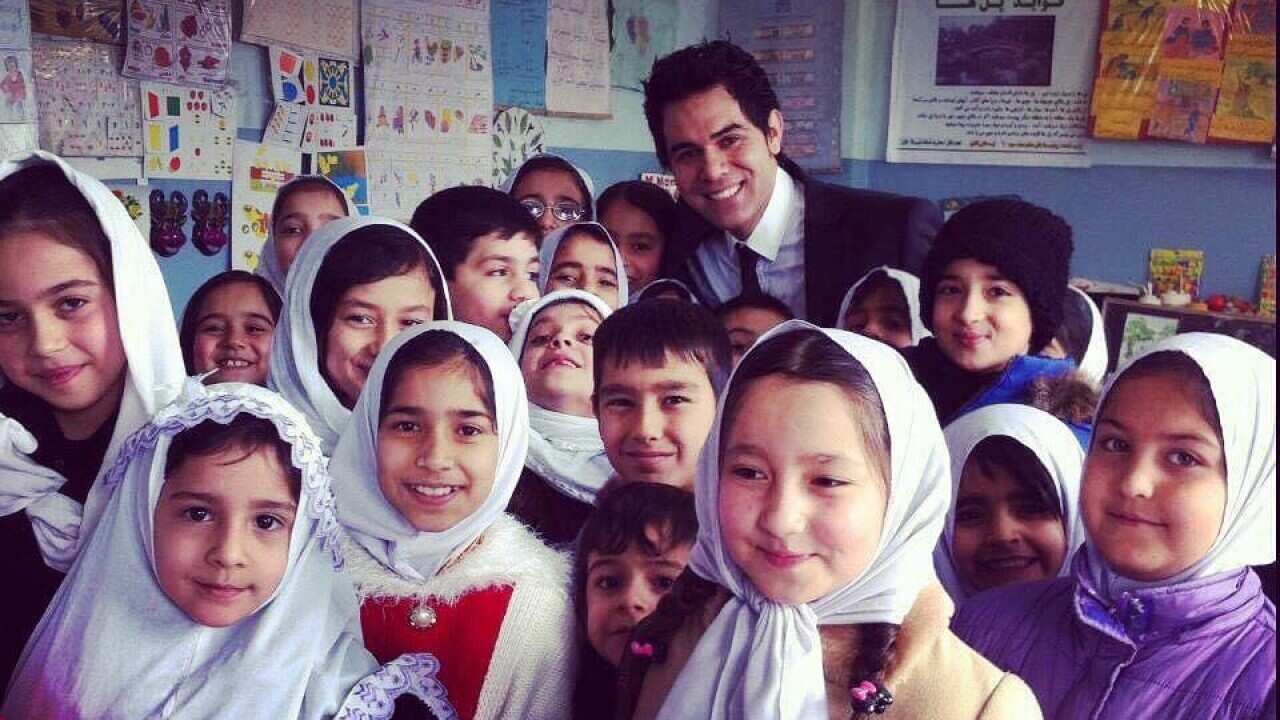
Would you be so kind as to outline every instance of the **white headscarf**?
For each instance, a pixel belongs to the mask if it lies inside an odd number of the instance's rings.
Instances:
[[[600,434],[598,420],[593,417],[584,417],[562,413],[542,407],[530,400],[529,405],[530,436],[527,466],[560,493],[579,501],[594,504],[596,495],[613,474]],[[514,334],[508,346],[519,366],[528,333],[538,314],[550,306],[566,302],[579,302],[587,305],[606,319],[611,313],[610,308],[596,295],[580,290],[555,290],[539,299],[522,302],[513,309],[510,318]]]
[[[977,445],[988,437],[998,436],[1009,437],[1033,452],[1054,483],[1066,541],[1066,554],[1056,574],[1061,577],[1071,574],[1071,560],[1084,541],[1084,525],[1079,509],[1079,492],[1084,453],[1071,429],[1054,415],[1022,404],[995,404],[964,414],[945,428],[944,433],[951,459],[952,499],[944,525],[942,537],[934,553],[934,564],[939,578],[950,596],[959,603],[977,592],[962,576],[954,561],[952,550],[955,534],[955,513],[961,479],[966,462]]]
[[[285,296],[286,284],[286,272],[280,267],[275,246],[275,232],[274,228],[283,200],[295,189],[293,186],[304,183],[311,184],[316,183],[311,187],[322,187],[317,181],[328,184],[342,199],[346,215],[353,216],[357,214],[349,196],[333,181],[322,175],[299,175],[290,180],[278,189],[273,205],[268,230],[268,238],[260,252],[260,261],[255,272],[269,281],[281,297]]]
[[[192,379],[179,401],[165,408],[127,442],[103,483],[117,488],[98,527],[58,591],[24,651],[3,708],[5,717],[39,718],[321,718],[335,714],[350,688],[378,665],[363,647],[354,590],[338,571],[338,530],[324,457],[304,418],[272,391],[234,382],[204,387]],[[193,622],[162,590],[155,572],[154,514],[165,480],[165,462],[175,435],[208,419],[225,424],[241,413],[270,420],[291,447],[292,464],[302,472],[298,509],[289,542],[288,565],[272,597],[250,616],[227,628],[213,628]]]
[[[912,345],[917,345],[922,339],[933,336],[923,322],[920,311],[919,292],[920,282],[918,277],[906,271],[884,265],[874,268],[853,284],[846,293],[841,303],[836,321],[841,329],[848,329],[845,325],[845,319],[858,289],[873,275],[879,272],[883,272],[899,285],[906,300],[910,316]]]
[[[559,228],[547,235],[542,242],[539,252],[540,265],[538,282],[539,292],[548,293],[548,284],[557,252],[561,243],[569,233],[577,229],[591,228],[597,231],[606,239],[614,257],[614,267],[617,274],[619,308],[628,302],[630,288],[626,274],[623,256],[608,230],[601,223],[585,221],[570,224]]]
[[[587,173],[564,157],[554,153],[537,153],[526,159],[503,183],[500,188],[503,193],[511,194],[515,186],[528,165],[535,160],[546,159],[553,159],[562,161],[577,174],[585,187],[588,195],[587,201],[594,206],[594,198],[595,194],[593,181]]]
[[[686,295],[688,302],[695,304],[700,304],[696,294],[682,281],[672,278],[659,278],[647,284],[632,295],[629,302],[634,303],[645,299],[651,294],[661,293],[665,290],[678,290]]]
[[[447,562],[470,546],[506,509],[521,473],[528,445],[528,410],[523,381],[518,366],[500,338],[485,328],[460,322],[439,321],[416,326],[396,336],[379,354],[353,411],[354,416],[333,453],[330,470],[334,477],[340,520],[350,536],[387,568],[408,579],[422,582],[434,576]],[[385,498],[378,481],[377,438],[384,380],[389,364],[408,342],[427,332],[446,332],[464,340],[482,357],[492,378],[499,449],[497,471],[489,495],[471,515],[446,531],[425,533],[414,528]]]
[[[1083,375],[1096,387],[1101,386],[1104,378],[1109,361],[1109,356],[1102,316],[1097,306],[1087,293],[1080,289],[1069,285],[1067,291],[1076,293],[1082,298],[1089,309],[1091,320],[1090,333],[1086,349],[1079,364],[1078,371]]]
[[[352,412],[343,405],[321,374],[322,359],[318,355],[318,340],[311,312],[311,298],[315,282],[325,259],[332,248],[350,233],[369,226],[386,225],[407,233],[424,247],[434,266],[444,294],[446,319],[452,318],[447,286],[438,261],[428,245],[414,230],[396,221],[379,217],[352,216],[330,222],[315,232],[302,247],[288,276],[283,304],[273,339],[267,383],[302,412],[318,436],[326,452],[331,452]]]
[[[662,719],[686,717],[694,707],[699,716],[719,720],[749,717],[764,720],[828,717],[819,624],[901,623],[924,586],[933,580],[932,552],[941,531],[949,497],[947,450],[931,402],[897,351],[882,343],[841,330],[819,329],[801,320],[790,320],[771,329],[747,352],[739,371],[767,340],[793,332],[820,332],[858,360],[868,372],[881,398],[891,441],[889,493],[881,535],[872,561],[859,576],[823,597],[804,605],[781,605],[766,599],[732,560],[722,538],[718,510],[720,449],[725,398],[733,391],[734,376],[720,399],[716,420],[700,459],[695,495],[700,531],[689,563],[695,573],[726,588],[733,595],[705,632],[658,714]]]
[[[1160,586],[1168,586],[1250,566],[1269,564],[1276,561],[1276,360],[1247,343],[1225,335],[1206,333],[1190,333],[1175,335],[1152,345],[1124,365],[1110,380],[1099,403],[1099,414],[1106,407],[1106,397],[1132,365],[1150,354],[1164,351],[1181,352],[1197,364],[1210,385],[1221,424],[1226,471],[1226,503],[1223,521],[1216,538],[1206,555],[1186,570],[1168,579],[1145,583],[1121,576],[1110,569],[1090,542],[1086,546],[1095,584],[1105,593]]]
[[[0,164],[0,179],[26,168],[48,163],[58,167],[92,207],[110,244],[114,294],[120,338],[127,361],[125,385],[112,434],[97,478],[102,477],[128,436],[179,394],[186,374],[170,300],[161,272],[149,246],[120,201],[99,180],[73,169],[54,154],[37,151],[24,158]],[[88,537],[107,503],[110,493],[97,481],[90,489],[84,506],[57,491],[67,481],[60,474],[34,464],[27,456],[36,449],[36,440],[13,419],[5,419],[6,430],[0,432],[0,517],[26,510],[46,564],[65,573],[74,559],[82,539]]]

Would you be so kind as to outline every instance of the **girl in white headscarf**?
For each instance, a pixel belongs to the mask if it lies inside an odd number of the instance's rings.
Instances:
[[[1275,611],[1251,565],[1265,565],[1276,560],[1276,362],[1260,350],[1228,336],[1192,332],[1158,342],[1118,371],[1103,394],[1083,475],[1080,500],[1087,537],[1068,577],[989,591],[966,602],[953,627],[962,638],[993,661],[1025,677],[1050,717],[1179,717],[1260,718],[1276,678]]]
[[[612,237],[604,226],[595,222],[579,222],[560,227],[545,237],[540,248],[539,290],[544,294],[561,289],[581,289],[598,296],[613,310],[627,303],[629,296],[629,288],[623,257]]]
[[[260,253],[257,274],[268,280],[282,298],[285,293],[287,275],[303,244],[316,230],[335,219],[355,215],[355,211],[347,194],[328,178],[320,175],[302,175],[294,178],[280,187],[276,195],[269,218],[268,238]]]
[[[919,279],[911,273],[887,266],[880,266],[870,271],[851,286],[842,301],[837,317],[840,328],[878,339],[900,349],[918,344],[920,340],[932,335],[921,320],[919,304]]]
[[[1108,350],[1102,316],[1097,306],[1087,293],[1069,284],[1064,300],[1063,320],[1052,341],[1041,354],[1047,357],[1069,359],[1076,363],[1079,374],[1096,389],[1102,384],[1109,361]]]
[[[547,542],[558,545],[573,541],[585,520],[598,494],[613,473],[599,430],[592,400],[594,379],[592,339],[599,324],[612,313],[601,298],[581,290],[556,290],[535,301],[522,302],[512,313],[513,335],[509,346],[520,367],[529,396],[530,437],[527,470],[508,510],[540,534]]]
[[[403,329],[429,320],[452,318],[448,292],[436,258],[424,241],[409,227],[392,220],[375,217],[351,217],[332,221],[317,231],[302,248],[287,283],[284,305],[273,337],[268,386],[278,391],[305,415],[327,452],[331,451],[350,416],[351,409],[379,350]]]
[[[1039,409],[1017,404],[999,404],[980,408],[954,421],[943,430],[951,457],[953,497],[933,560],[940,580],[957,605],[979,591],[1014,582],[1025,582],[1070,574],[1071,560],[1084,540],[1084,527],[1078,507],[1079,487],[1084,452],[1070,428],[1059,419]]]
[[[892,702],[895,716],[945,718],[1039,718],[1031,692],[1015,677],[1000,673],[946,630],[952,607],[932,573],[931,557],[946,511],[949,485],[946,449],[931,403],[896,350],[866,338],[793,320],[772,329],[748,352],[733,374],[703,454],[695,493],[700,530],[689,568],[655,613],[635,630],[623,671],[632,685],[623,696],[639,700],[627,713],[634,718],[801,719],[863,717],[882,712]]]
[[[102,482],[116,489],[96,533],[87,543],[27,647],[4,704],[4,716],[48,719],[173,717],[190,718],[330,718],[350,693],[351,710],[369,710],[365,698],[391,695],[386,677],[375,676],[354,687],[377,668],[372,656],[362,647],[354,592],[335,567],[340,563],[337,523],[324,458],[304,419],[274,392],[238,382],[206,387],[192,380],[178,402],[160,410],[151,423],[130,438]],[[418,686],[437,686],[431,658],[403,658],[390,674],[413,676]]]
[[[518,200],[536,219],[544,235],[569,223],[594,220],[594,185],[589,175],[560,155],[549,153],[539,153],[528,158],[504,181],[501,190]]]
[[[38,151],[23,159],[0,164],[0,547],[4,547],[0,575],[22,584],[22,592],[7,599],[8,614],[0,632],[0,678],[8,678],[22,647],[110,496],[97,480],[127,438],[179,392],[185,374],[168,293],[151,250],[120,202],[100,181],[73,169],[54,155]]]
[[[566,559],[542,544],[532,533],[504,512],[523,467],[528,438],[527,407],[519,370],[500,338],[483,328],[458,322],[433,322],[400,334],[380,353],[331,462],[340,519],[348,534],[346,567],[362,601],[361,616],[366,645],[381,662],[406,652],[428,652],[438,658],[449,701],[462,718],[567,718],[575,659],[574,625]]]

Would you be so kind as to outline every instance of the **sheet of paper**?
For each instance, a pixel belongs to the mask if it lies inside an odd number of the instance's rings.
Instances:
[[[232,161],[235,132],[234,95],[232,90],[217,90],[144,82],[141,89],[145,147],[144,174],[150,178],[229,179],[232,175]]]
[[[231,268],[255,271],[260,260],[260,252],[268,237],[272,221],[270,213],[279,187],[301,172],[301,154],[295,150],[237,139],[234,149],[234,170],[232,191],[231,244]]]
[[[315,172],[328,178],[343,190],[361,215],[370,215],[370,198],[366,151],[361,148],[349,150],[316,153],[313,157],[313,167]]]
[[[547,9],[547,0],[492,0],[491,35],[493,42],[493,75],[495,104],[501,107],[516,106],[534,110],[545,109],[545,73]]]
[[[23,0],[0,0],[0,48],[7,49],[29,49],[31,26],[28,3]]]
[[[487,184],[492,177],[492,144],[490,133],[493,100],[489,0],[365,0],[361,23],[364,49],[365,137],[371,212],[406,221],[420,201],[438,190],[461,184]]]
[[[303,106],[284,103],[277,103],[264,129],[263,142],[274,145],[296,149],[300,149],[308,116],[308,110]]]
[[[0,158],[12,158],[23,155],[38,149],[38,143],[36,126],[32,124],[0,124]]]
[[[127,0],[127,52],[122,74],[138,79],[217,88],[226,84],[231,50],[230,13],[227,0],[202,0],[196,3],[173,0]]]
[[[548,113],[592,117],[610,117],[610,84],[609,40],[606,0],[549,0],[547,27],[546,102]]]
[[[119,0],[30,0],[32,31],[118,45],[124,45],[123,1]]]
[[[351,111],[336,111],[323,108],[312,108],[309,113],[301,144],[302,150],[306,152],[325,150],[343,150],[355,148],[358,144],[357,139],[357,118]]]
[[[1005,3],[971,2],[937,3],[932,0],[902,0],[898,5],[894,43],[887,159],[892,162],[971,164],[1088,166],[1086,139],[1100,3]]]
[[[246,42],[264,45],[283,45],[351,59],[357,59],[356,30],[358,0],[245,0],[241,39]]]
[[[675,51],[676,27],[679,14],[679,4],[673,0],[612,0],[613,14],[610,60],[611,83],[615,87],[642,92],[641,81],[649,76],[654,60]],[[725,17],[727,3],[721,3],[721,18]],[[839,48],[839,36],[837,31],[835,47]]]
[[[527,159],[533,155],[545,152],[545,132],[541,119],[521,108],[511,107],[495,113],[493,128],[493,154],[494,168],[492,186],[499,187]]]
[[[122,53],[119,47],[86,42],[36,39],[33,43],[33,70],[39,127],[40,147],[60,155],[117,156],[139,156],[143,155],[141,111],[139,101],[139,82],[120,76],[118,69]]]

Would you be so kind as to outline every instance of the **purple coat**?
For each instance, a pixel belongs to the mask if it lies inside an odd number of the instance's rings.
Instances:
[[[1088,553],[1082,550],[1075,558],[1073,576],[997,588],[970,598],[955,617],[952,629],[962,639],[1002,669],[1016,673],[1031,686],[1047,718],[1129,720],[1194,718],[1198,720],[1260,718],[1276,677],[1276,630],[1274,605],[1263,595],[1258,577],[1248,568],[1174,585],[1128,592],[1116,608],[1095,588],[1090,577]]]

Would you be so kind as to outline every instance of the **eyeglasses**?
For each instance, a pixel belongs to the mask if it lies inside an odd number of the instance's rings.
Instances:
[[[529,198],[521,201],[522,206],[536,219],[540,219],[549,208],[554,218],[562,222],[575,222],[581,220],[586,214],[585,208],[576,203],[569,201],[565,201],[548,206],[536,198]]]

